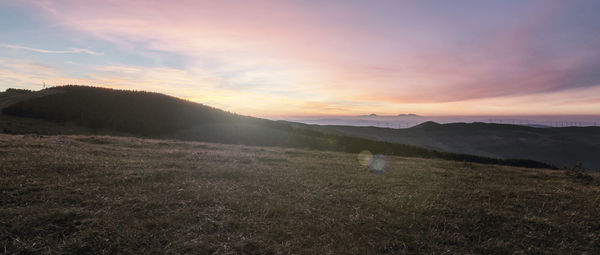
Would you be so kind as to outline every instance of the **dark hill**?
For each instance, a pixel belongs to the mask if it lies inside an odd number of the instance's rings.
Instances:
[[[482,123],[457,123],[441,124],[433,122],[426,122],[411,128],[403,129],[396,129],[372,127],[334,126],[324,126],[297,124],[296,125],[331,134],[346,135],[388,142],[415,145],[438,150],[497,158],[525,158],[549,163],[562,167],[570,167],[580,162],[588,169],[595,170],[600,170],[600,127],[537,128],[517,125]]]
[[[366,150],[376,153],[414,157],[435,158],[463,161],[533,167],[553,168],[551,165],[529,160],[511,159],[498,159],[454,153],[449,153],[413,146],[335,134],[327,134],[323,132],[295,126],[288,122],[279,122],[234,114],[207,106],[156,93],[118,90],[81,86],[64,86],[51,88],[36,92],[18,91],[8,91],[0,94],[0,106],[3,105],[1,127],[6,133],[33,133],[52,134],[56,133],[126,135],[145,137],[192,140],[223,143],[304,148],[349,152],[355,153]]]
[[[100,89],[90,87],[70,86],[50,89],[58,92],[51,95],[19,102],[3,109],[3,113],[14,116],[49,120],[57,122],[65,122],[69,121],[95,129],[103,128],[149,136],[160,136],[208,122],[213,123],[227,122],[236,117],[223,111],[202,105],[189,102],[157,93]]]
[[[433,121],[428,121],[423,123],[422,123],[411,128],[417,129],[432,130],[440,127],[442,125]]]

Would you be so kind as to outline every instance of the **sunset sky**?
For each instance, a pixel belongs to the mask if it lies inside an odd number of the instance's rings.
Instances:
[[[264,117],[285,116],[343,115],[416,113],[423,115],[600,115],[600,1],[529,1],[525,0],[481,1],[154,1],[111,0],[99,1],[18,1],[0,0],[0,89],[15,88],[41,89],[44,82],[50,85],[76,84],[159,92],[191,100],[241,114]]]

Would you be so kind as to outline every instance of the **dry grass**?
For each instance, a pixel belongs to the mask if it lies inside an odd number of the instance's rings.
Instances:
[[[385,174],[374,174],[361,166],[353,154],[201,143],[109,137],[73,136],[48,136],[44,137],[0,135],[0,253],[132,253],[143,254],[166,253],[237,254],[316,254],[479,253],[492,254],[579,253],[598,254],[600,250],[600,188],[597,174],[591,174],[595,180],[584,183],[560,171],[538,170],[397,157],[387,157],[390,166]]]

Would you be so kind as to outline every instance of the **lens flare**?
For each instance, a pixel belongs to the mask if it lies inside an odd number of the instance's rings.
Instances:
[[[358,160],[360,164],[360,165],[365,166],[365,167],[370,165],[373,159],[373,155],[370,151],[366,150],[362,150],[358,155]]]
[[[372,157],[372,161],[369,167],[372,173],[381,174],[385,172],[387,168],[388,164],[388,163],[385,156],[383,155],[377,154]]]

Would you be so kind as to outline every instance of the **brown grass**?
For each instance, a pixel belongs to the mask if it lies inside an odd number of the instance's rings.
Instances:
[[[594,180],[584,183],[561,172],[388,156],[389,168],[384,174],[374,174],[360,165],[353,154],[286,149],[128,138],[79,136],[22,136],[0,135],[0,253],[129,253],[144,254],[167,253],[234,254],[330,254],[477,253],[492,254],[579,253],[598,254],[600,250],[600,188],[597,174],[591,174]]]

